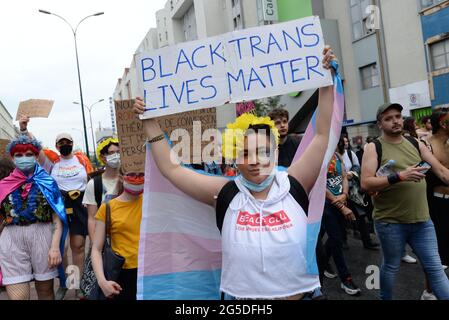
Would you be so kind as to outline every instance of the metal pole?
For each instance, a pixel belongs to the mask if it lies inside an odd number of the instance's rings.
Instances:
[[[93,126],[92,121],[91,110],[89,107],[88,111],[89,110],[90,121],[91,129],[92,138],[93,144],[93,148],[95,152],[96,142],[94,136]]]
[[[86,155],[90,158],[89,148],[88,143],[87,131],[85,118],[84,105],[82,91],[79,62],[78,56],[77,45],[76,34],[76,30],[74,33],[75,48],[76,56],[77,67],[79,86],[80,94],[80,98],[82,113],[83,124],[85,143],[86,151]]]

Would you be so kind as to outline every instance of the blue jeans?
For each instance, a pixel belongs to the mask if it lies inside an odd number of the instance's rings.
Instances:
[[[439,300],[449,300],[449,280],[444,271],[438,251],[437,241],[434,226],[430,219],[426,222],[411,224],[398,224],[375,222],[376,233],[381,243],[383,258],[380,274],[380,298],[383,300],[392,300],[395,277],[399,269],[401,263],[401,259],[406,243],[408,243],[420,261],[428,277],[433,292]]]

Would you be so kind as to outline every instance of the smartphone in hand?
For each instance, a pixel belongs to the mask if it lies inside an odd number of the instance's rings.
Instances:
[[[421,171],[421,173],[425,174],[429,171],[431,167],[430,164],[426,163],[428,162],[422,161],[417,165],[416,164],[416,168],[425,167],[429,168],[427,170]]]

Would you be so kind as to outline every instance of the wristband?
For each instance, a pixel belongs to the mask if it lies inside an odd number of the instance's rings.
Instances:
[[[155,137],[150,140],[147,140],[147,142],[151,144],[165,139],[165,135],[163,134],[161,134]]]
[[[401,181],[401,179],[398,173],[393,173],[388,176],[388,181],[390,185],[392,185],[396,184]]]

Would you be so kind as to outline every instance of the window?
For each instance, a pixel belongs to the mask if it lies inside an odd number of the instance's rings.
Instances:
[[[449,38],[444,40],[430,45],[430,51],[432,59],[432,71],[435,71],[447,68],[449,68]]]
[[[367,21],[369,18],[366,12],[367,7],[372,4],[372,0],[350,0],[350,6],[351,20],[353,32],[353,40],[357,40],[363,37],[368,34],[372,33],[374,31],[367,28]]]
[[[420,0],[421,9],[424,9],[435,5],[444,1],[446,0]]]
[[[376,63],[360,68],[360,71],[362,83],[362,89],[365,90],[379,86],[379,75],[378,68]]]

